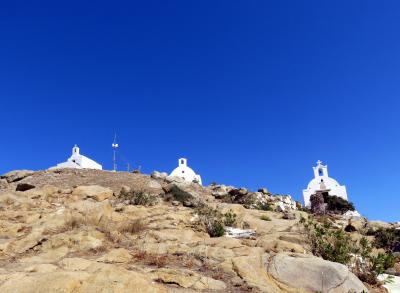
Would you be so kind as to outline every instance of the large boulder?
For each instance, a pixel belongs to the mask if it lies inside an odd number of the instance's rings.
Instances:
[[[152,178],[155,179],[165,180],[168,176],[168,174],[164,172],[162,172],[154,171],[151,175]]]
[[[337,263],[330,262],[313,256],[298,254],[291,254],[279,253],[270,259],[267,265],[268,274],[277,281],[287,286],[308,292],[328,292],[332,293],[353,292],[369,292],[363,284],[354,274],[350,272],[347,266]]]
[[[185,179],[181,178],[182,177],[172,176],[167,176],[165,179],[166,182],[169,183],[185,183]]]
[[[16,171],[12,171],[5,174],[0,177],[2,179],[6,179],[8,183],[16,182],[21,180],[25,178],[34,174],[35,172],[31,170],[14,170]]]
[[[113,196],[113,192],[111,189],[96,185],[91,185],[89,186],[79,186],[74,189],[72,194],[81,198],[92,198],[98,201],[102,201],[110,198]]]

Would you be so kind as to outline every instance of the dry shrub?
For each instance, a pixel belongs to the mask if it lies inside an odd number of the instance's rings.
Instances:
[[[141,251],[134,255],[134,258],[138,261],[150,266],[155,266],[159,268],[165,267],[168,262],[169,264],[169,260],[171,256],[167,254],[156,254],[150,253],[143,251]]]
[[[122,233],[136,234],[145,230],[146,229],[146,225],[144,223],[141,219],[137,219],[135,220],[129,220],[131,221],[121,223],[118,228],[118,231]]]

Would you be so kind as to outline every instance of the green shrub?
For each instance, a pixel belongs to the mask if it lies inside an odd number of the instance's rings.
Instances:
[[[271,218],[266,215],[263,215],[259,218],[262,220],[267,221],[271,221]]]
[[[225,234],[224,219],[224,215],[219,211],[208,206],[204,205],[197,209],[197,214],[199,215],[200,221],[200,222],[204,227],[208,234],[212,237],[220,237],[224,235]]]
[[[209,226],[207,230],[209,235],[212,237],[220,237],[224,235],[225,233],[225,228],[223,224],[219,221],[214,221],[211,226]]]
[[[224,225],[227,226],[232,227],[236,225],[236,221],[237,215],[231,210],[228,211],[228,212],[224,214]]]
[[[130,204],[134,205],[138,205],[149,206],[154,205],[157,201],[157,197],[152,195],[150,195],[142,191],[132,191],[128,192],[122,192],[119,196],[119,198],[125,200],[129,200]]]
[[[336,196],[332,196],[327,193],[324,193],[324,201],[327,205],[326,207],[327,211],[343,214],[348,211],[354,211],[355,209],[354,204],[340,197]]]
[[[370,231],[369,232],[368,234],[375,236],[374,245],[379,248],[384,248],[385,250],[396,251],[400,251],[400,230],[397,230],[393,228],[381,228],[374,232]]]
[[[330,222],[325,217],[321,223],[315,221],[311,216],[308,220],[302,217],[300,221],[304,228],[304,232],[313,254],[329,261],[341,263],[348,266],[362,281],[372,284],[378,283],[377,277],[387,269],[394,266],[396,260],[392,253],[379,253],[377,256],[372,254],[373,247],[371,243],[364,237],[358,241],[352,240],[351,236],[340,229],[335,229]]]

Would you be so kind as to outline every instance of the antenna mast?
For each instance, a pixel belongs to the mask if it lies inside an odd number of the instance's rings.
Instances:
[[[112,143],[113,155],[113,172],[116,172],[117,168],[116,159],[116,152],[119,146],[116,140],[117,137],[115,133],[114,138],[114,142]]]

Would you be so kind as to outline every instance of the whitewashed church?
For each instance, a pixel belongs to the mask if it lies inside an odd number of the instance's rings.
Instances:
[[[72,150],[72,154],[70,158],[65,162],[59,164],[58,165],[49,169],[53,169],[68,168],[83,169],[93,169],[102,170],[102,166],[96,162],[83,155],[80,154],[80,150],[78,146],[76,145],[75,145]]]
[[[318,161],[316,167],[313,167],[314,173],[314,179],[312,179],[308,185],[307,189],[303,190],[303,197],[305,206],[308,207],[310,206],[310,199],[311,195],[315,194],[319,191],[328,192],[328,194],[332,196],[334,195],[342,198],[348,200],[346,188],[345,186],[341,186],[336,180],[328,176],[328,165],[323,165],[321,161]]]
[[[201,185],[202,185],[202,183],[201,176],[195,173],[191,168],[187,166],[187,159],[185,158],[180,158],[178,162],[178,167],[171,172],[170,176],[179,177],[183,178],[185,181],[190,182],[196,182]]]

